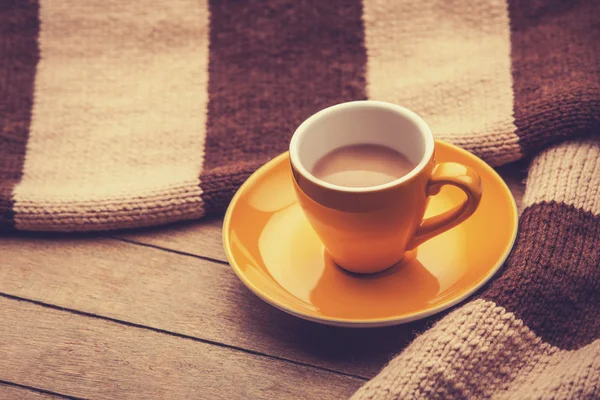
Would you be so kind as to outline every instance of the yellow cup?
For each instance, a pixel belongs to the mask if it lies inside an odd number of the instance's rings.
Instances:
[[[405,253],[427,240],[463,222],[477,209],[482,193],[481,180],[477,173],[467,166],[452,162],[437,163],[435,159],[433,134],[425,121],[412,111],[393,104],[377,101],[355,101],[332,106],[315,114],[302,123],[295,132],[290,143],[290,158],[295,190],[301,207],[313,228],[336,264],[354,273],[374,273],[384,270],[401,260]],[[310,172],[319,159],[336,148],[356,144],[378,144],[397,150],[417,166],[403,177],[383,185],[368,187],[346,187],[334,185],[319,179]],[[467,195],[462,204],[434,217],[423,219],[429,197],[437,194],[443,185],[453,185],[464,191]]]

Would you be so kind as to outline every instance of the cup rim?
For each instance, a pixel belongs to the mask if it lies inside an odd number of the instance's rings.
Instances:
[[[391,188],[410,180],[421,172],[431,159],[434,152],[435,142],[431,129],[423,119],[416,113],[404,107],[395,104],[382,101],[370,100],[362,100],[341,103],[328,107],[319,111],[308,118],[296,129],[291,139],[289,148],[290,160],[293,166],[302,176],[318,186],[341,192],[360,193],[366,193],[384,190]],[[327,115],[333,112],[341,110],[351,110],[354,109],[384,109],[395,113],[413,122],[418,128],[424,139],[425,145],[424,155],[418,164],[407,174],[399,178],[387,183],[379,185],[363,187],[347,187],[326,182],[318,178],[308,171],[303,165],[300,160],[299,149],[299,142],[313,124]]]

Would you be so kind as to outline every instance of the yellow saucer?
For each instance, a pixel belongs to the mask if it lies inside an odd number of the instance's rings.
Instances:
[[[261,298],[279,309],[302,318],[331,325],[359,327],[388,326],[420,319],[451,307],[471,295],[494,275],[508,256],[516,237],[518,216],[515,202],[508,187],[493,169],[477,157],[457,147],[440,141],[436,141],[436,160],[441,161],[454,161],[473,167],[482,177],[484,192],[479,208],[466,222],[428,241],[406,255],[403,261],[386,271],[372,276],[359,276],[348,273],[336,266],[327,256],[321,243],[305,218],[295,198],[287,152],[282,154],[261,167],[244,183],[234,197],[226,213],[223,230],[224,246],[233,269],[246,286]],[[456,188],[447,186],[437,195],[431,198],[426,216],[435,215],[458,203],[464,194]]]

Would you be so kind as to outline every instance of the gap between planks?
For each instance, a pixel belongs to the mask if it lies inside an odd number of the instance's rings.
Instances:
[[[177,224],[173,226],[155,228],[139,232],[128,232],[110,235],[111,238],[134,245],[138,245],[165,251],[184,256],[193,257],[220,264],[228,264],[221,245],[221,219],[212,219],[199,224],[194,222]],[[6,297],[27,301],[59,310],[77,313],[91,317],[174,336],[194,340],[208,344],[222,347],[293,364],[315,368],[332,373],[360,379],[367,379],[368,377],[340,371],[269,354],[229,344],[179,333],[104,316],[37,301],[7,294]],[[4,382],[14,389],[7,389],[6,385],[0,389],[11,390],[29,391],[30,396],[19,396],[25,398],[75,398],[70,396],[25,386],[9,382]],[[519,204],[523,193],[523,185],[519,183],[522,177],[509,180],[509,185]],[[202,254],[194,253],[196,249],[201,249]]]
[[[3,319],[0,331],[3,340],[0,349],[6,353],[0,366],[0,375],[6,381],[21,387],[45,387],[39,391],[50,393],[70,393],[66,396],[89,398],[182,398],[204,396],[217,394],[225,398],[247,398],[268,399],[291,398],[314,398],[327,399],[346,398],[363,384],[363,380],[275,360],[271,360],[200,342],[121,325],[105,320],[88,318],[60,310],[46,308],[27,302],[2,297],[0,301],[0,314]]]
[[[11,382],[0,380],[0,399],[38,400],[60,399],[79,400],[84,400],[81,398],[75,397],[42,389],[30,386],[22,385]]]
[[[311,368],[366,381],[371,378],[341,372],[336,370],[315,365],[301,362],[260,352],[215,341],[200,338],[175,332],[118,319],[69,308],[21,297],[16,296],[0,292],[0,296],[7,299],[26,302],[39,306],[70,313],[81,316],[103,320],[130,327],[147,330],[167,335],[200,342],[211,345],[217,346],[258,356]]]
[[[372,378],[393,355],[401,351],[430,321],[421,321],[401,326],[375,329],[351,329],[326,326],[302,320],[288,315],[263,302],[245,288],[231,269],[225,265],[105,238],[62,236],[27,235],[27,238],[9,237],[0,241],[0,252],[6,257],[4,268],[0,268],[0,291],[14,297],[78,311],[228,346],[362,378]]]

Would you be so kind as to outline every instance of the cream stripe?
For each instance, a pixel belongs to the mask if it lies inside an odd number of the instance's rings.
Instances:
[[[565,203],[600,216],[600,139],[587,139],[562,143],[547,150],[535,158],[529,169],[528,182],[523,200],[523,206],[527,207],[535,203],[555,201]]]
[[[372,380],[355,394],[354,399],[423,398],[488,398],[494,395],[498,398],[527,398],[521,395],[536,393],[535,398],[546,396],[554,398],[583,398],[597,390],[595,381],[600,373],[600,340],[575,351],[562,350],[546,343],[511,313],[489,301],[478,299],[451,313],[419,337]]]
[[[595,399],[600,395],[600,387],[598,387],[598,379],[600,375],[600,342],[598,340],[576,351],[561,351],[546,360],[542,359],[540,364],[533,364],[529,373],[519,375],[513,384],[504,392],[498,394],[495,399],[540,399],[544,398],[565,399]]]
[[[447,1],[439,0],[411,1],[364,0],[364,15],[367,55],[367,90],[369,98],[391,102],[408,107],[419,114],[428,122],[436,136],[466,148],[496,166],[522,157],[513,117],[513,100],[510,55],[510,35],[507,5],[504,0]]]
[[[38,66],[35,87],[35,102],[23,178],[15,193],[16,224],[19,229],[103,229],[152,224],[203,215],[199,179],[203,160],[207,97],[208,63],[208,5],[202,0],[179,0],[152,2],[111,0],[65,1],[42,0],[40,7],[41,30],[39,40],[42,58]]]

